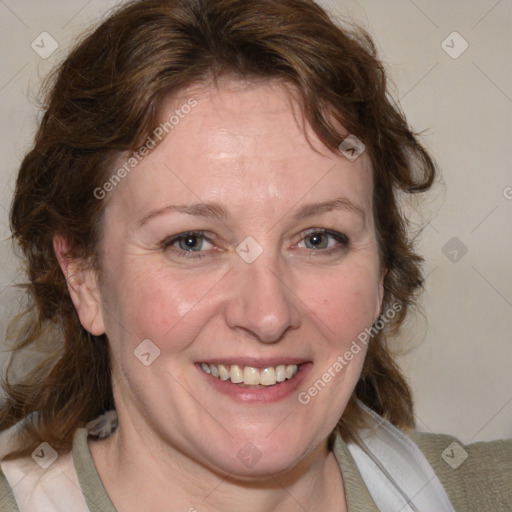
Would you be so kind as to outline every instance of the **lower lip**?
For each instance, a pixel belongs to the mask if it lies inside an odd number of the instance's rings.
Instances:
[[[302,364],[299,371],[293,378],[269,387],[260,388],[243,387],[228,380],[224,381],[218,378],[206,373],[197,365],[198,370],[210,385],[220,392],[236,401],[244,403],[274,403],[285,399],[294,394],[294,393],[304,380],[313,365],[311,362]]]

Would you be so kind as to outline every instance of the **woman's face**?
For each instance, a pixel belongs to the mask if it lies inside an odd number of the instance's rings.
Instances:
[[[244,476],[274,473],[294,467],[305,457],[325,448],[323,443],[337,422],[357,382],[364,359],[365,347],[340,369],[335,364],[361,332],[372,325],[381,310],[382,287],[372,209],[372,178],[369,160],[364,153],[354,161],[328,151],[311,132],[311,141],[323,154],[316,152],[308,143],[285,88],[275,84],[244,86],[231,81],[219,88],[192,89],[169,101],[161,115],[166,121],[176,114],[170,134],[121,180],[107,198],[102,237],[103,274],[99,291],[101,305],[94,324],[97,332],[106,332],[112,350],[114,391],[121,427],[149,445],[164,447],[163,451],[182,455],[214,470]],[[120,159],[112,174],[127,161]]]

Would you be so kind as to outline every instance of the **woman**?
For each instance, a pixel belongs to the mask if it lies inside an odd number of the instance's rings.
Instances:
[[[389,353],[384,334],[397,331],[421,286],[420,257],[413,251],[397,201],[397,194],[425,192],[434,181],[434,164],[387,96],[384,72],[368,35],[337,28],[319,6],[306,0],[248,2],[240,0],[142,0],[122,6],[69,54],[50,87],[46,110],[33,147],[21,164],[11,214],[12,231],[26,258],[32,308],[18,322],[16,355],[24,348],[43,344],[52,355],[22,382],[6,382],[7,404],[0,414],[2,429],[18,425],[12,448],[2,462],[1,510],[147,511],[436,510],[509,510],[510,441],[463,447],[452,438],[414,432],[411,392]],[[455,468],[440,458],[445,448],[453,459],[468,458]]]

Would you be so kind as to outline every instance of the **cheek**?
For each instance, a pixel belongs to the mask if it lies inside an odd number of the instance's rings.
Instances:
[[[304,302],[310,310],[313,318],[319,319],[317,323],[328,339],[341,343],[353,339],[362,331],[373,324],[376,316],[375,312],[380,307],[379,284],[376,271],[368,267],[364,269],[349,268],[324,276],[316,281],[310,281],[310,284],[303,288],[302,294],[305,298]]]
[[[115,332],[116,338],[125,340],[128,335],[135,342],[150,338],[160,349],[172,347],[172,351],[179,351],[188,345],[207,318],[215,292],[216,284],[222,280],[222,274],[209,275],[190,272],[171,272],[164,266],[151,265],[146,261],[136,261],[124,266],[129,272],[119,266],[110,281],[115,284],[107,301],[116,312],[115,322],[110,322],[111,331]]]

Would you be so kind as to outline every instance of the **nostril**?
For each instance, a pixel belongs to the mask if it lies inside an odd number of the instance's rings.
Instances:
[[[248,264],[241,262],[231,275],[226,286],[228,293],[224,311],[226,324],[232,329],[242,330],[249,336],[262,343],[271,344],[279,342],[290,329],[297,329],[301,324],[301,316],[297,303],[297,298],[278,274],[258,259],[256,263]],[[247,240],[247,247],[243,244],[239,245],[239,249],[251,251],[250,244]]]

